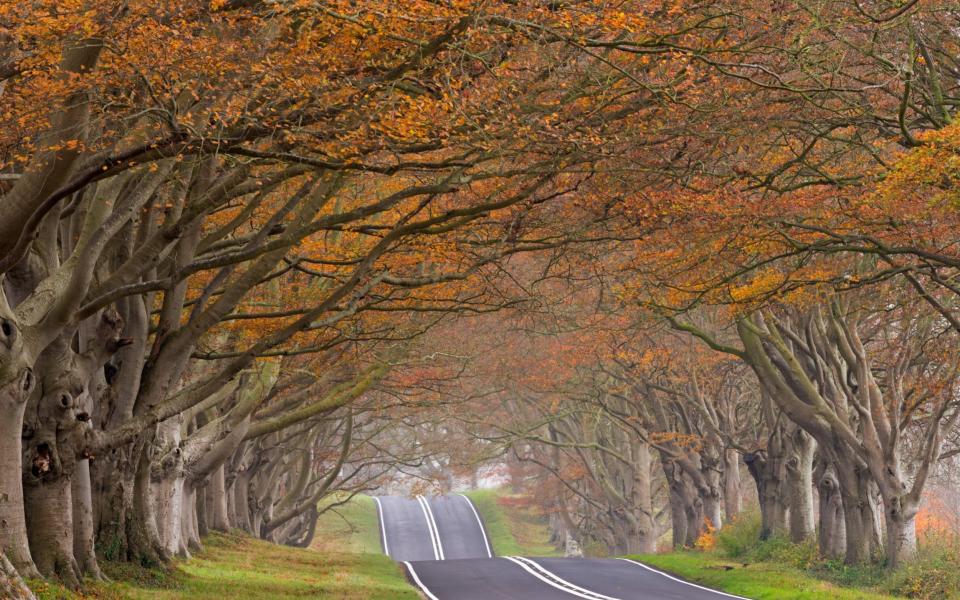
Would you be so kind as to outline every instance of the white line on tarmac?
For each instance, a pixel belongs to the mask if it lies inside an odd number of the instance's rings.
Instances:
[[[521,557],[508,556],[504,558],[513,562],[535,577],[553,587],[572,595],[588,600],[619,600],[619,599],[588,590],[575,585],[563,579],[534,562]]]
[[[474,504],[468,497],[463,494],[457,494],[464,499],[471,509],[476,518],[477,522],[482,534],[488,556],[488,558],[493,558],[493,555],[487,536],[483,523]]]
[[[381,502],[379,498],[374,496],[373,498],[377,504],[380,523],[382,531],[382,540],[383,544],[384,552],[387,556],[390,556],[389,550],[387,542],[386,526]]]
[[[402,561],[409,571],[414,581],[417,585],[425,594],[430,600],[439,600],[421,581],[418,576],[416,572],[412,566],[409,561]]]
[[[680,583],[719,595],[740,600],[751,600],[747,598],[719,591],[688,582],[651,567],[647,565],[637,561],[625,558],[618,558],[618,560],[622,560],[633,564],[663,576]]]
[[[433,545],[436,560],[445,560],[442,544],[439,534],[438,528],[431,509],[425,497],[421,495],[417,497],[425,516]]]

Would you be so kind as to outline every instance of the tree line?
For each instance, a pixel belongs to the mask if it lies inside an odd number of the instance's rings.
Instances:
[[[429,332],[458,317],[512,309],[543,317],[548,297],[570,286],[590,299],[559,321],[604,331],[592,366],[577,365],[561,401],[513,395],[494,413],[507,416],[494,433],[550,474],[571,504],[560,512],[569,530],[600,523],[618,549],[646,548],[669,514],[678,544],[737,511],[738,458],[756,479],[767,529],[810,536],[818,512],[823,551],[864,562],[883,544],[894,564],[913,552],[912,525],[925,482],[957,430],[950,345],[957,332],[955,232],[957,12],[935,3],[660,1],[613,6],[594,2],[272,2],[249,0],[145,3],[34,1],[0,7],[0,270],[3,274],[0,332],[0,545],[5,573],[58,578],[72,586],[100,574],[97,557],[154,564],[199,548],[201,532],[237,527],[282,543],[309,544],[320,500],[337,490],[348,495],[377,486],[392,470],[430,463],[438,450],[422,443],[455,377],[439,374]],[[657,461],[669,488],[669,511],[655,499]],[[812,482],[820,488],[820,511],[813,511]]]

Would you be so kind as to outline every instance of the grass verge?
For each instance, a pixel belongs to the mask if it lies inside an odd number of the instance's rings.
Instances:
[[[317,533],[311,548],[320,552],[339,552],[381,554],[380,532],[376,506],[372,496],[358,495],[344,503],[336,505],[342,498],[335,497],[325,501],[326,506],[334,505],[320,516],[317,525]]]
[[[518,555],[531,556],[558,556],[562,554],[549,542],[549,530],[545,518],[520,501],[523,496],[513,496],[500,489],[482,489],[470,491],[465,494],[473,501],[484,522],[494,553],[500,556]]]
[[[765,562],[742,564],[720,556],[713,552],[683,551],[663,554],[634,556],[630,557],[644,562],[664,571],[695,583],[756,600],[774,599],[779,600],[820,600],[827,598],[834,600],[893,600],[897,597],[870,590],[846,588],[815,577],[799,569],[782,564]]]
[[[103,565],[114,582],[90,584],[80,593],[73,593],[48,582],[32,582],[32,586],[42,600],[178,600],[188,598],[192,600],[286,600],[301,599],[374,600],[418,600],[419,596],[406,581],[399,566],[386,556],[372,553],[324,552],[280,546],[239,534],[213,534],[205,539],[205,549],[188,561],[178,561],[168,570],[145,570],[132,568],[128,565]]]

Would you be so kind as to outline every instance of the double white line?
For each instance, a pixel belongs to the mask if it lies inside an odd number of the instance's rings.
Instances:
[[[424,496],[420,495],[417,499],[421,506],[425,517],[430,535],[435,557],[435,560],[445,560],[443,548],[437,525],[433,513],[427,500]]]
[[[574,596],[588,600],[619,600],[619,599],[601,594],[578,586],[566,580],[547,570],[537,563],[527,558],[516,556],[507,556],[506,559],[511,561],[518,565],[530,574],[545,583],[555,588]]]

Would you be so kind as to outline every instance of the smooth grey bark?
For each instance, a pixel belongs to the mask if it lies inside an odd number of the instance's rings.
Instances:
[[[5,465],[0,471],[0,551],[5,554],[16,570],[26,577],[35,577],[39,576],[30,553],[24,507],[21,440],[26,399],[33,386],[33,375],[25,370],[20,377],[0,388],[0,441],[0,464]]]
[[[724,507],[726,519],[729,521],[735,519],[742,511],[742,497],[740,463],[740,453],[736,450],[727,448],[724,452],[723,480],[724,482]]]
[[[232,527],[228,516],[227,499],[227,492],[225,483],[224,466],[220,465],[211,475],[209,485],[207,486],[208,494],[208,506],[210,510],[210,522],[209,527],[214,530],[226,532]]]
[[[791,542],[800,543],[812,537],[815,531],[815,521],[813,491],[813,464],[815,449],[815,443],[812,437],[797,426],[789,436],[789,456],[785,463],[788,485],[789,527]]]
[[[844,517],[843,503],[834,467],[830,462],[820,459],[815,473],[818,489],[819,510],[818,543],[820,555],[829,558],[843,558],[846,545],[846,533]]]
[[[772,435],[766,451],[760,450],[745,454],[743,459],[756,485],[761,515],[761,539],[768,539],[774,536],[787,534],[788,528],[788,511],[785,489],[785,468],[783,464],[782,448],[777,435]]]
[[[85,459],[78,462],[75,472],[71,480],[71,493],[73,504],[74,543],[74,556],[82,575],[96,579],[104,579],[98,563],[95,551],[95,541],[93,515],[92,492],[90,474],[90,459]]]
[[[71,481],[67,478],[58,478],[42,486],[30,486],[24,487],[27,525],[31,553],[38,568],[43,575],[57,578],[70,588],[78,588],[82,573],[74,558],[74,544],[73,505],[71,495]]]
[[[628,549],[628,553],[656,553],[656,543],[659,531],[653,499],[652,462],[650,445],[641,441],[635,445],[632,455],[636,477],[634,496],[636,500],[635,505],[635,534],[631,536],[634,546]]]

